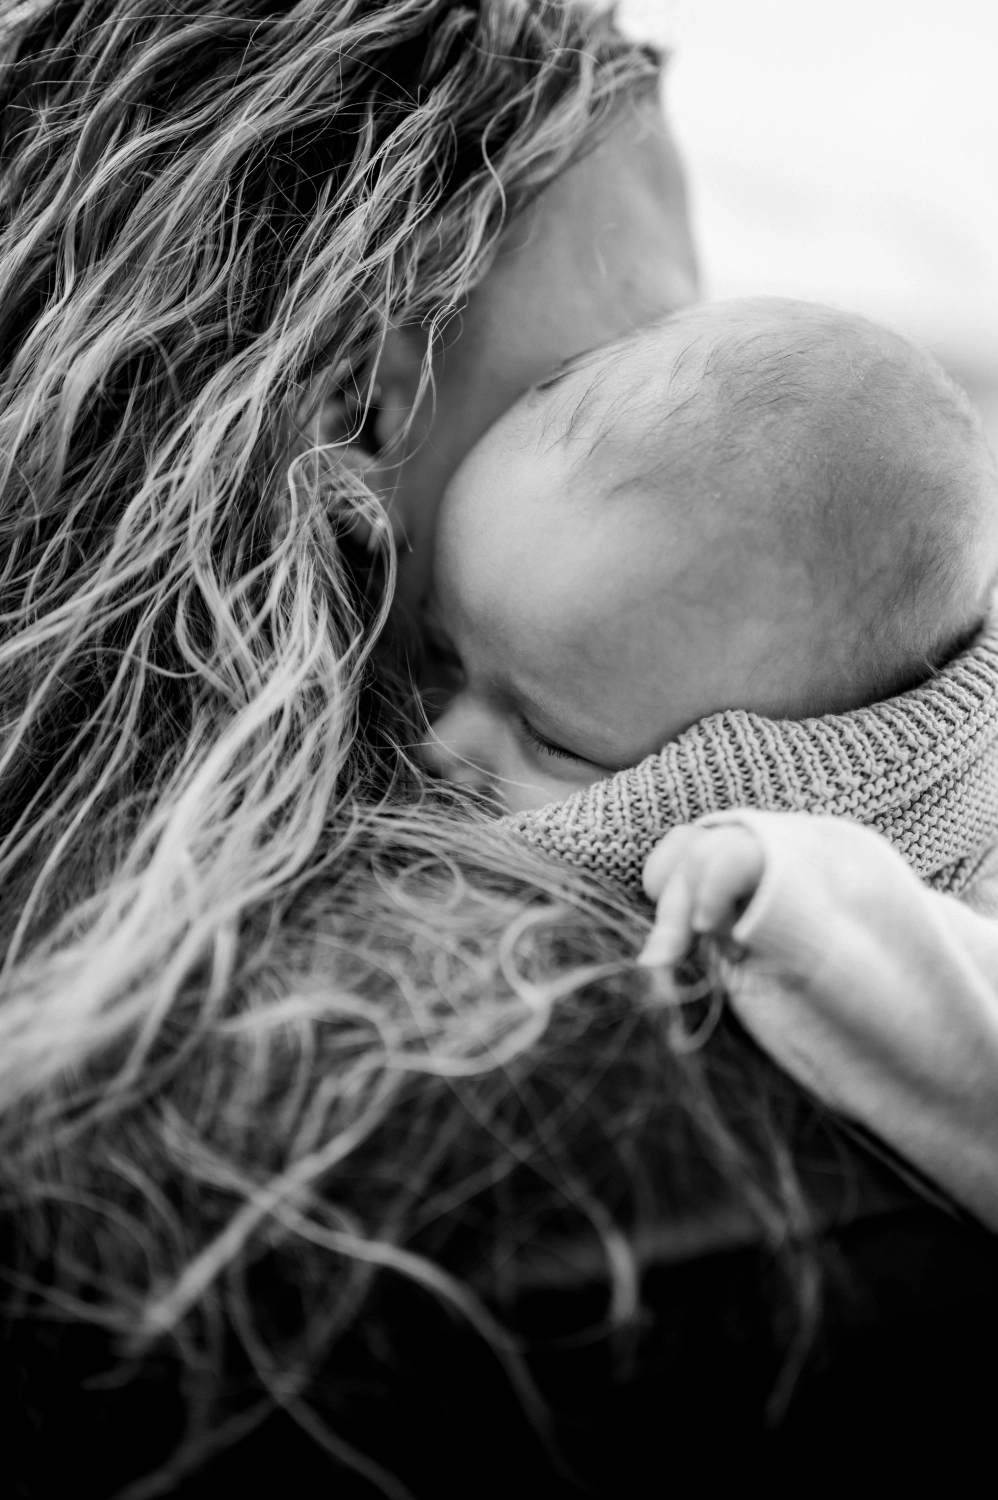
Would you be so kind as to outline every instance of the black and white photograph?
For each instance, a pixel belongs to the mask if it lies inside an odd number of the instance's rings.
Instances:
[[[774,1498],[987,1493],[998,1393],[998,17],[993,0],[94,0],[0,1],[0,1500],[691,1500],[746,1491]]]

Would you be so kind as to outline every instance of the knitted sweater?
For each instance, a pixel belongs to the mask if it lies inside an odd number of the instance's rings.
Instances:
[[[661,752],[558,803],[505,818],[504,825],[536,847],[575,866],[639,892],[642,866],[654,843],[673,826],[733,807],[839,815],[869,825],[884,835],[931,886],[957,895],[968,889],[998,841],[998,621],[993,621],[976,641],[925,684],[891,699],[843,714],[800,720],[772,720],[741,710],[726,711],[698,721]]]

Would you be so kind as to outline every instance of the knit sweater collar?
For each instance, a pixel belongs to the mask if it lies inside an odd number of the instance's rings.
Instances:
[[[843,816],[871,826],[885,835],[933,887],[957,893],[969,885],[998,838],[998,620],[992,621],[977,640],[926,683],[894,698],[847,713],[800,720],[772,720],[737,709],[701,719],[657,754],[559,803],[502,819],[507,828],[544,852],[637,891],[643,864],[654,843],[671,827],[734,806]]]

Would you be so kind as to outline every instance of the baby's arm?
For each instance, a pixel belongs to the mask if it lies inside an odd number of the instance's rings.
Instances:
[[[843,819],[739,811],[676,830],[660,843],[646,864],[645,887],[660,909],[642,961],[673,963],[686,952],[694,931],[732,938],[743,956],[729,971],[731,1003],[745,1026],[771,1055],[826,1103],[870,1128],[947,1188],[991,1226],[998,1228],[998,923],[923,885],[884,838]]]

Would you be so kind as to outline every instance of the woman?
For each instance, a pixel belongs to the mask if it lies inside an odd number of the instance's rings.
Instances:
[[[817,1320],[819,1230],[894,1208],[984,1285],[992,1253],[956,1221],[940,1220],[810,1110],[725,1021],[705,1048],[659,1013],[630,961],[645,921],[611,895],[500,837],[480,812],[424,784],[407,750],[420,728],[387,622],[396,566],[378,488],[401,538],[400,593],[419,605],[435,499],[466,448],[521,390],[562,358],[693,297],[695,281],[676,162],[654,111],[655,62],[585,6],[541,0],[255,3],[33,0],[1,16],[3,641],[3,985],[0,1068],[10,1280],[9,1397],[25,1415],[15,1472],[25,1494],[62,1494],[82,1469],[97,1494],[227,1484],[268,1493],[295,1462],[299,1493],[323,1492],[345,1464],[363,1493],[469,1493],[463,1440],[508,1444],[472,1489],[486,1495],[543,1471],[547,1493],[573,1492],[556,1450],[614,1494],[630,1406],[611,1397],[635,1337],[641,1265],[710,1266],[703,1256],[745,1246],[723,1277],[682,1292],[698,1330],[727,1307],[704,1346],[743,1350],[726,1403],[768,1463],[763,1410],[786,1407]],[[679,1399],[666,1314],[642,1400]],[[694,1432],[709,1360],[675,1430]],[[595,1447],[581,1425],[595,1400],[609,1412]],[[658,1429],[648,1421],[624,1443],[634,1465]],[[314,449],[315,429],[341,449]]]

